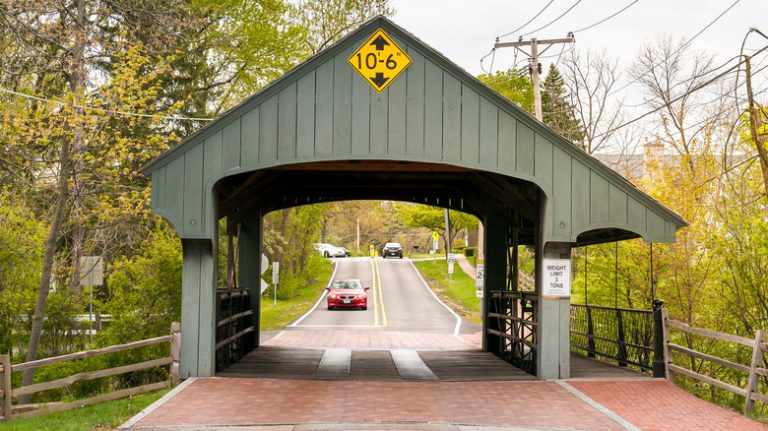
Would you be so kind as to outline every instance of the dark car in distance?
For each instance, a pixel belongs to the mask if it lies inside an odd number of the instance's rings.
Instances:
[[[396,257],[403,258],[403,250],[400,244],[401,243],[391,242],[385,244],[382,250],[382,256],[385,258],[392,256]]]

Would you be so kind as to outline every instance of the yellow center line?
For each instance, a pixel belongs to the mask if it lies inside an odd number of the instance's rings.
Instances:
[[[375,263],[376,275],[377,282],[378,288],[378,295],[379,295],[382,319],[383,325],[382,323],[383,328],[387,326],[387,320],[384,303],[383,296],[383,291],[380,277],[380,273],[378,263]]]
[[[376,275],[375,262],[375,258],[371,257],[372,269],[372,287],[371,285],[373,301],[374,317],[374,326],[378,326],[379,317],[378,314],[378,300],[376,297]]]

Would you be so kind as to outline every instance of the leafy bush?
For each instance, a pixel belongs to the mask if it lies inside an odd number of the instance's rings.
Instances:
[[[473,257],[476,255],[477,247],[465,247],[463,251],[465,256],[468,257]]]

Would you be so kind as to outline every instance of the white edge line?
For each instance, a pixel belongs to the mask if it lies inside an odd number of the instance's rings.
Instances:
[[[452,309],[439,299],[439,298],[429,286],[418,270],[409,258],[408,261],[422,282],[424,286],[435,299],[439,303],[445,307],[456,319],[456,323],[454,331],[454,335],[458,337],[459,333],[461,324],[461,317],[456,313]]]
[[[294,322],[287,326],[289,328],[295,327],[298,325],[319,306],[322,301],[325,297],[327,291],[323,290],[322,294],[312,308]],[[335,278],[336,272],[340,265],[340,261],[334,261],[334,270],[328,283],[326,287],[330,286]]]
[[[616,422],[626,429],[633,431],[641,431],[639,428],[604,406],[569,384],[561,380],[555,380],[555,382],[568,391],[597,410]]]
[[[131,427],[148,415],[159,408],[176,395],[197,380],[197,377],[190,377],[170,391],[146,408],[142,410],[127,421],[118,427],[118,429],[126,429]]]

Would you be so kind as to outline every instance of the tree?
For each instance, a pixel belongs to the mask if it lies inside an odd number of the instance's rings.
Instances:
[[[534,103],[532,83],[529,77],[520,73],[516,69],[512,69],[505,71],[498,71],[493,74],[482,74],[478,76],[478,79],[500,94],[530,113],[534,113]]]
[[[604,53],[598,54],[588,51],[583,54],[574,50],[569,56],[565,58],[564,67],[565,82],[568,88],[568,95],[578,121],[580,133],[577,143],[589,155],[605,148],[614,138],[616,134],[615,128],[621,121],[621,104],[611,104],[610,96],[614,90],[619,76],[617,69],[617,61],[608,59]]]
[[[551,64],[542,86],[542,100],[543,122],[562,136],[572,142],[580,142],[583,138],[582,127],[579,121],[575,118],[574,111],[574,107],[570,102],[568,93],[562,76],[553,63]]]
[[[301,0],[297,3],[293,13],[300,26],[306,29],[305,45],[306,51],[310,56],[316,54],[324,49],[364,22],[378,15],[391,16],[395,11],[389,7],[389,0]]]
[[[478,220],[475,216],[455,210],[449,210],[449,221],[451,228],[450,237],[446,236],[446,231],[444,209],[437,207],[425,205],[409,203],[399,203],[397,206],[397,214],[398,218],[405,226],[412,227],[422,227],[437,232],[443,239],[445,245],[446,253],[451,247],[448,245],[453,244],[454,240],[459,232],[465,229],[469,230],[477,228]]]

